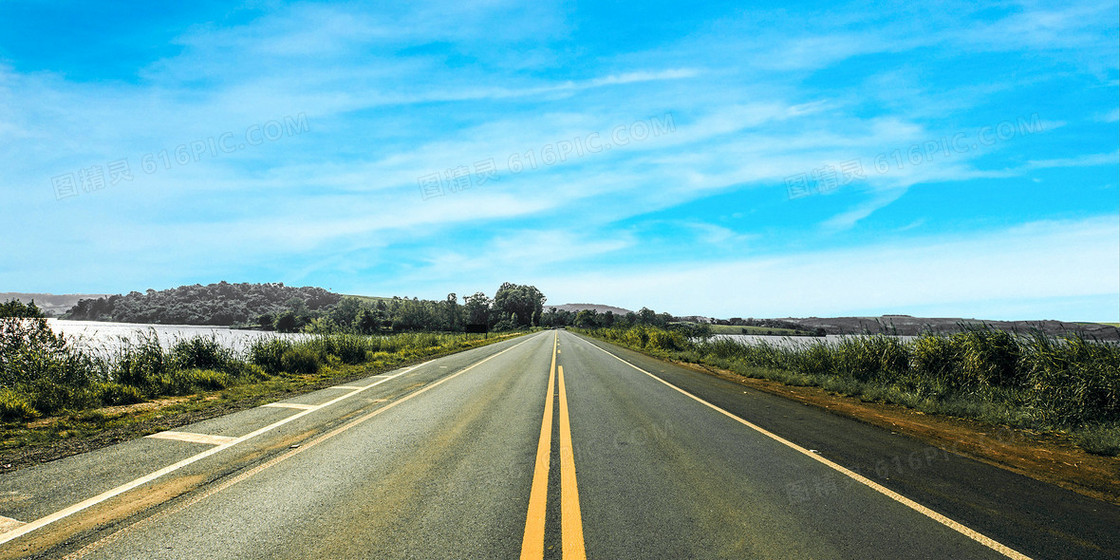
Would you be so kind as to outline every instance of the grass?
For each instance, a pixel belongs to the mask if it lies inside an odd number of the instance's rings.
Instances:
[[[153,330],[127,341],[119,350],[107,355],[81,351],[50,331],[44,319],[0,319],[0,451],[85,437],[107,430],[171,415],[240,403],[250,406],[276,395],[310,390],[336,380],[372,375],[426,358],[480,346],[508,338],[483,334],[409,333],[388,336],[324,335],[297,341],[275,337],[256,341],[242,354],[235,353],[211,337],[186,338],[165,349]],[[127,406],[154,401],[162,402],[161,406]]]
[[[748,377],[768,379],[799,386],[815,386],[868,401],[898,404],[928,413],[964,417],[999,425],[1069,433],[1085,451],[1110,456],[1120,455],[1120,346],[1091,341],[1078,336],[1050,337],[1040,333],[1018,336],[985,327],[973,328],[949,335],[927,334],[908,341],[885,335],[843,337],[838,342],[802,341],[792,344],[748,343],[722,338],[691,340],[675,333],[645,326],[626,329],[598,329],[588,334],[660,357],[714,366]]]

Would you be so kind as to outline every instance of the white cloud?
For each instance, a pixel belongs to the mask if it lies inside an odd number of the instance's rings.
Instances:
[[[1120,152],[1114,152],[1112,153],[1090,154],[1069,158],[1064,158],[1044,160],[1035,160],[1029,161],[1025,167],[1029,170],[1038,169],[1073,167],[1095,166],[1108,165],[1115,165],[1120,162]]]
[[[955,316],[974,317],[975,302],[1003,301],[1007,312],[994,305],[982,306],[989,318],[1022,313],[1022,302],[1052,298],[1105,297],[1115,294],[1120,281],[1120,221],[1112,216],[1074,222],[1043,222],[965,238],[930,238],[902,243],[885,242],[869,246],[718,263],[678,263],[651,267],[615,268],[591,275],[553,275],[537,284],[547,293],[561,300],[582,297],[586,300],[628,307],[645,306],[678,314],[702,314],[720,317],[741,316],[771,317],[847,315],[870,309],[902,311],[921,306],[933,306]],[[1064,315],[1056,318],[1067,320],[1115,320],[1116,309],[1102,309],[1092,317]],[[1027,315],[1019,318],[1047,318]]]

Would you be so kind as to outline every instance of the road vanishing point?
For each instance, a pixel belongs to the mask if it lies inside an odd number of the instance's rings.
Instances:
[[[994,558],[1080,559],[1120,557],[1120,508],[942,450],[891,432],[562,330],[539,332],[3,475],[0,479],[0,558],[466,558],[592,558],[615,559],[675,558]]]

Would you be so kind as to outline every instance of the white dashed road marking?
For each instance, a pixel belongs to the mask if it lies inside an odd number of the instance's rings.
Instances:
[[[296,403],[275,402],[263,405],[263,407],[286,408],[304,410],[315,410],[320,405],[315,405]]]
[[[18,528],[26,524],[25,523],[8,517],[0,516],[0,533],[4,533]]]
[[[235,437],[172,431],[166,431],[150,435],[145,437],[157,439],[162,439],[214,445],[222,445],[233,441]]]

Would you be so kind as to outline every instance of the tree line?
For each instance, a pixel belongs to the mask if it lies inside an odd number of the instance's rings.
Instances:
[[[259,315],[279,313],[298,304],[313,312],[320,312],[339,302],[342,296],[317,287],[290,287],[280,283],[232,283],[222,282],[204,286],[197,284],[158,291],[150,289],[143,293],[135,291],[128,294],[81,300],[64,315],[64,319],[122,322],[229,326],[254,322]]]
[[[377,333],[430,331],[459,332],[505,331],[528,327],[554,328],[558,327],[605,328],[616,326],[645,325],[667,328],[674,327],[674,317],[666,313],[657,313],[647,308],[624,314],[583,310],[577,312],[545,307],[547,297],[535,286],[503,282],[492,298],[481,292],[462,297],[452,292],[441,300],[399,297],[381,298],[342,295],[314,287],[289,287],[282,284],[223,283],[202,286],[197,284],[159,291],[153,290],[79,301],[64,317],[68,319],[142,323],[215,325],[292,332],[373,334]]]

